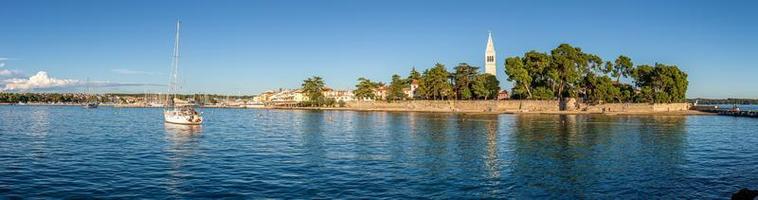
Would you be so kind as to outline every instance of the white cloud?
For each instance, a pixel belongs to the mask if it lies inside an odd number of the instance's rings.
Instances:
[[[0,80],[0,84],[6,85],[1,90],[7,91],[18,90],[23,90],[21,91],[40,89],[44,90],[47,89],[62,89],[76,87],[82,87],[86,86],[93,87],[119,87],[152,86],[166,86],[161,84],[130,83],[122,83],[103,81],[98,81],[88,82],[72,79],[58,79],[50,76],[44,71],[40,71],[36,74],[27,78],[13,78],[5,80]],[[21,75],[17,71],[0,70],[0,76],[4,73],[8,73],[12,75]]]
[[[1,58],[0,56],[0,68],[3,67],[4,67],[6,66],[6,62],[3,61],[6,61],[11,60],[8,58]]]
[[[41,89],[54,88],[69,87],[76,86],[82,84],[82,82],[78,80],[68,79],[59,79],[53,78],[48,76],[47,72],[41,71],[36,74],[32,76],[27,79],[23,79],[17,78],[5,80],[5,86],[3,90],[24,90]]]
[[[156,74],[156,73],[144,71],[135,70],[125,69],[113,69],[112,72],[120,74],[129,75],[152,75]]]
[[[0,71],[0,76],[9,77],[19,77],[21,74],[21,72],[16,70],[13,70],[3,69],[1,70]]]

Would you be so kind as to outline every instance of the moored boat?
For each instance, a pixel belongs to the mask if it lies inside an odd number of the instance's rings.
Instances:
[[[264,108],[265,106],[266,105],[260,102],[249,102],[241,105],[239,106],[242,108]]]
[[[97,96],[94,96],[93,98],[93,92],[90,83],[89,79],[88,77],[86,83],[87,88],[86,95],[87,102],[86,102],[81,106],[84,108],[89,109],[93,109],[98,107],[99,106],[99,102]]]
[[[92,103],[87,103],[83,105],[83,108],[94,109],[92,108],[97,108],[99,105],[99,103],[95,102],[90,102]]]
[[[202,116],[191,106],[179,106],[172,109],[164,111],[164,116],[165,122],[170,123],[176,124],[191,125],[198,125],[202,124],[203,120]]]
[[[179,51],[179,34],[181,22],[177,20],[176,28],[175,43],[173,52],[172,69],[169,87],[171,99],[165,104],[164,111],[164,121],[167,123],[187,125],[198,125],[202,124],[203,120],[201,113],[196,111],[193,105],[182,104],[176,102],[181,100],[175,100],[178,92],[178,80],[177,73],[178,75]]]

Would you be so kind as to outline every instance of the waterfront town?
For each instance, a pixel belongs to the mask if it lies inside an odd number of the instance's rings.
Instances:
[[[151,94],[147,93],[139,94],[97,94],[75,93],[60,94],[56,93],[5,93],[0,95],[0,104],[41,105],[77,105],[90,99],[95,99],[103,105],[118,107],[162,107],[167,98],[165,94]],[[307,102],[309,98],[305,92],[301,89],[282,89],[284,88],[262,92],[262,93],[250,96],[216,95],[210,94],[178,95],[182,100],[203,107],[230,108],[256,108],[284,106],[294,107],[303,102]],[[344,103],[356,101],[381,101],[387,98],[387,87],[381,87],[373,91],[375,98],[356,98],[353,90],[347,89],[338,89],[324,88],[323,96],[329,99],[333,99],[335,104],[332,106],[339,106],[340,103]],[[408,99],[412,99],[415,95],[415,91],[418,86],[417,84],[413,84],[403,90]],[[508,99],[508,92],[504,90],[498,96],[498,100],[503,100]]]
[[[268,90],[257,94],[236,95],[200,94],[188,94],[178,91],[176,76],[171,75],[168,93],[119,94],[73,93],[27,93],[22,91],[0,92],[0,104],[39,105],[86,105],[91,108],[100,105],[118,107],[171,107],[175,105],[189,105],[193,107],[216,108],[320,109],[335,109],[369,111],[467,112],[480,113],[597,113],[630,114],[671,113],[693,115],[713,113],[754,117],[758,116],[755,111],[740,111],[735,105],[732,109],[709,105],[698,105],[698,101],[684,98],[689,85],[688,75],[677,66],[658,63],[653,65],[633,63],[631,58],[621,55],[612,60],[604,60],[599,55],[587,52],[578,47],[563,43],[548,52],[529,51],[520,56],[507,57],[502,66],[507,78],[499,80],[497,76],[498,66],[493,34],[489,31],[483,55],[483,69],[463,62],[456,65],[450,70],[440,62],[418,72],[414,66],[405,77],[395,73],[387,83],[359,77],[354,88],[330,88],[324,79],[318,76],[309,77],[303,80],[300,88],[281,88]],[[178,59],[178,35],[181,22],[177,21],[177,27],[174,59]],[[500,88],[500,80],[512,82],[510,90]],[[5,90],[19,86],[13,81],[5,85]],[[29,79],[47,79],[46,73]],[[172,74],[177,72],[174,60]],[[87,83],[79,83],[87,87]]]
[[[418,93],[423,76],[413,68],[408,78],[393,77],[393,83],[389,85],[360,78],[356,90],[346,89],[334,89],[326,86],[322,82],[318,89],[325,107],[343,107],[347,103],[357,101],[407,100],[426,99],[423,95]],[[75,105],[85,102],[94,100],[104,105],[111,105],[115,107],[162,107],[169,98],[164,94],[110,94],[76,93],[65,94],[49,93],[0,93],[0,103],[9,104]],[[312,101],[307,92],[302,88],[287,89],[279,88],[248,96],[236,96],[205,94],[178,95],[179,99],[173,100],[194,104],[203,107],[234,108],[294,107],[302,107],[305,102]],[[487,38],[484,57],[484,73],[480,74],[477,68],[461,62],[457,69],[462,69],[463,79],[468,79],[463,84],[467,85],[466,92],[468,96],[463,99],[472,99],[473,93],[482,93],[479,99],[504,100],[510,97],[507,90],[500,90],[499,83],[495,77],[497,70],[496,52],[491,31]],[[452,74],[448,73],[440,63],[434,66],[443,71],[442,83]],[[472,85],[476,83],[478,78],[482,84],[482,89],[475,91]],[[450,81],[456,82],[453,76]],[[452,86],[446,85],[450,91]],[[447,91],[448,95],[454,92]]]
[[[419,73],[413,66],[407,76],[393,75],[388,83],[370,80],[362,77],[358,78],[354,89],[340,89],[329,87],[321,77],[315,76],[304,79],[301,88],[280,88],[249,95],[183,94],[179,92],[130,94],[62,93],[42,93],[8,92],[0,93],[0,103],[26,105],[78,105],[95,102],[104,106],[123,107],[164,107],[173,103],[211,108],[260,108],[341,109],[379,111],[485,112],[490,113],[531,112],[554,113],[558,112],[611,113],[641,113],[689,111],[693,108],[711,111],[723,111],[711,106],[697,106],[697,100],[686,100],[685,95],[688,86],[687,75],[676,66],[657,63],[653,65],[634,65],[631,58],[621,55],[613,61],[605,61],[595,54],[583,52],[581,48],[562,43],[549,53],[530,51],[521,56],[505,58],[504,71],[513,86],[510,91],[501,89],[497,74],[497,58],[491,31],[487,38],[483,59],[484,69],[460,62],[450,72],[444,64],[437,63]],[[629,82],[622,81],[621,77],[633,80]],[[689,114],[703,114],[698,112]]]
[[[350,0],[294,1],[231,0],[221,1],[163,1],[7,0],[2,2],[0,42],[0,199],[519,199],[717,199],[758,200],[758,83],[749,76],[758,73],[751,55],[758,55],[758,1],[644,1],[360,1]]]

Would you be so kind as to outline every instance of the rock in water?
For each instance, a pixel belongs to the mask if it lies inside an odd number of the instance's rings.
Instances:
[[[751,200],[758,199],[755,197],[758,197],[758,190],[752,190],[745,188],[742,189],[732,195],[731,198],[733,200]]]

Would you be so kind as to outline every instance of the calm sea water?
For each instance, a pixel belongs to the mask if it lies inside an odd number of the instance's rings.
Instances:
[[[207,122],[201,127],[167,125],[162,122],[161,109],[107,108],[86,110],[78,107],[0,106],[0,197],[111,198],[310,198],[482,198],[693,199],[727,198],[741,187],[758,188],[758,123],[757,119],[719,116],[473,115],[372,112],[203,109]]]

